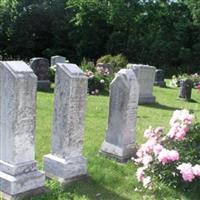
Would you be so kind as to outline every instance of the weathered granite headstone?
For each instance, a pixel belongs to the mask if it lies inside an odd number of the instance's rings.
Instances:
[[[166,82],[164,80],[164,71],[161,69],[156,69],[155,74],[155,80],[154,85],[162,87],[166,87]]]
[[[38,89],[44,90],[48,90],[50,87],[50,83],[49,79],[48,72],[50,65],[49,61],[47,60],[49,59],[43,58],[32,58],[30,61],[30,66],[33,70],[36,75],[37,75],[38,79]]]
[[[180,92],[179,97],[185,99],[187,101],[191,100],[192,89],[193,85],[193,81],[189,79],[187,79],[185,80],[180,82]]]
[[[82,149],[84,126],[84,118],[86,102],[87,90],[87,78],[77,65],[73,64],[66,64],[58,63],[56,71],[55,91],[54,110],[53,131],[52,146],[52,150],[51,154],[44,156],[44,168],[46,176],[57,180],[62,183],[67,183],[75,180],[86,175],[87,173],[87,166],[86,159],[82,155]]]
[[[130,158],[135,154],[135,131],[137,112],[139,94],[138,83],[135,76],[134,72],[130,69],[121,69],[116,75],[116,76],[110,85],[110,97],[109,112],[108,127],[105,140],[102,145],[100,151],[108,156],[113,157],[120,161],[125,161]]]
[[[153,96],[153,88],[155,77],[155,70],[156,68],[152,66],[139,64],[128,64],[127,67],[128,68],[132,69],[134,72],[138,81],[139,87],[139,104],[148,104],[155,103],[155,96]]]
[[[5,199],[14,199],[25,194],[30,194],[31,195],[37,191],[41,190],[44,185],[45,178],[44,173],[37,170],[35,158],[34,140],[35,134],[35,111],[37,79],[30,67],[25,63],[21,61],[11,61],[7,62],[0,62],[0,95],[1,93],[0,102],[0,173],[0,195]]]
[[[52,56],[51,59],[51,66],[56,65],[58,63],[65,63],[66,61],[66,57],[60,56],[56,55],[58,56]]]

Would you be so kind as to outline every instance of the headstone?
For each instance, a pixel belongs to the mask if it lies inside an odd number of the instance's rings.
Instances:
[[[53,66],[57,64],[58,63],[65,63],[66,62],[66,58],[62,56],[57,56],[59,55],[55,56],[52,56],[51,59],[51,66]]]
[[[113,157],[122,162],[123,162],[132,157],[135,153],[135,131],[137,112],[139,93],[138,85],[135,74],[132,70],[128,69],[121,69],[116,75],[116,76],[110,85],[110,98],[109,111],[108,128],[106,133],[106,137],[101,147],[101,152],[111,157]]]
[[[161,69],[156,69],[155,74],[155,80],[154,85],[162,87],[166,87],[166,82],[164,80],[164,71]]]
[[[86,103],[87,89],[87,78],[77,65],[73,64],[66,64],[58,63],[56,70],[55,92],[54,109],[53,131],[52,144],[52,150],[51,154],[44,156],[44,167],[47,178],[48,177],[55,179],[64,184],[75,180],[86,175],[87,171],[86,159],[82,155],[83,136],[84,128],[84,116]]]
[[[193,85],[193,81],[189,79],[187,79],[185,80],[180,82],[180,92],[179,97],[185,99],[187,101],[191,100],[192,89]]]
[[[0,195],[5,199],[14,199],[28,194],[32,195],[43,188],[45,179],[44,173],[37,170],[35,158],[34,140],[35,136],[35,118],[36,96],[37,78],[29,66],[21,61],[10,61],[8,62],[0,62],[0,95],[1,93],[0,102],[0,153]]]
[[[134,72],[138,81],[139,87],[139,104],[148,104],[155,103],[155,96],[153,96],[153,88],[155,77],[155,70],[156,68],[152,66],[139,64],[128,64],[127,67],[128,68],[132,69]]]
[[[48,72],[50,65],[49,61],[47,60],[49,59],[43,58],[32,58],[30,61],[30,66],[33,70],[36,75],[37,75],[38,79],[38,89],[41,90],[49,90],[50,86],[49,75],[48,77]]]

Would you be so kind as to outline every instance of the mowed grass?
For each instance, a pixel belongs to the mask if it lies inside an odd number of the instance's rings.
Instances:
[[[88,161],[88,171],[89,177],[84,180],[76,182],[63,188],[55,181],[50,180],[46,181],[46,185],[49,191],[41,195],[33,198],[34,199],[43,200],[64,200],[68,199],[81,200],[146,200],[172,200],[179,199],[184,200],[189,199],[193,200],[200,199],[200,192],[193,194],[181,193],[172,188],[167,187],[161,183],[155,183],[160,186],[155,190],[150,191],[146,190],[140,191],[141,187],[135,178],[136,166],[130,161],[125,164],[118,164],[115,160],[109,159],[100,154],[99,151],[101,145],[104,139],[108,118],[108,109],[109,97],[105,96],[87,96],[87,108],[85,122],[85,127],[83,153]],[[154,94],[156,97],[156,104],[150,105],[139,105],[138,114],[136,132],[137,130],[136,142],[139,144],[144,141],[143,136],[144,130],[150,126],[161,126],[166,128],[166,133],[169,127],[168,123],[173,111],[177,109],[181,109],[185,108],[191,110],[196,116],[196,121],[200,121],[200,94],[195,90],[193,90],[192,99],[194,99],[190,102],[182,101],[178,99],[178,89],[154,87]],[[39,166],[41,170],[43,167],[42,157],[50,152],[51,142],[52,117],[53,109],[53,93],[38,92],[37,99],[36,137],[36,157]],[[138,189],[139,191],[134,191]]]

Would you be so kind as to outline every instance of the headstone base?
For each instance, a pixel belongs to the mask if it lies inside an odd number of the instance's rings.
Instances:
[[[160,81],[158,82],[154,82],[154,85],[157,86],[162,87],[166,87],[166,82],[164,81]]]
[[[48,91],[50,88],[51,82],[48,80],[41,80],[37,82],[37,89],[40,90]]]
[[[66,159],[60,158],[54,155],[50,154],[44,156],[44,167],[45,175],[49,178],[54,179],[58,181],[63,184],[67,184],[74,181],[81,179],[82,177],[87,175],[87,163],[85,158],[81,156],[77,157],[71,157]]]
[[[2,199],[3,200],[20,200],[26,198],[26,199],[30,199],[35,196],[39,195],[46,192],[48,190],[44,187],[40,187],[40,188],[35,189],[27,191],[28,192],[21,193],[16,195],[12,195],[14,196],[4,193],[5,192],[0,192],[0,196]]]
[[[116,146],[108,142],[104,141],[101,147],[100,152],[101,153],[109,157],[117,159],[117,161],[121,162],[125,162],[129,160],[130,159],[135,156],[136,152],[136,146],[135,148],[134,144],[122,147]]]
[[[35,171],[25,173],[27,172],[25,172],[21,174],[19,174],[15,176],[2,172],[0,172],[0,188],[3,198],[7,200],[8,199],[14,199],[19,198],[19,196],[27,195],[33,193],[33,191],[35,191],[39,190],[44,187],[45,181],[45,176],[43,172],[37,170]]]
[[[151,97],[139,97],[139,104],[151,104],[155,103],[155,99],[157,99],[153,96],[149,96]]]

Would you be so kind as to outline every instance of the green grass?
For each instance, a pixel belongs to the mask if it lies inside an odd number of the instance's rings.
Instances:
[[[160,183],[155,183],[160,186],[160,187],[152,191],[145,190],[137,192],[135,190],[136,188],[140,189],[142,187],[138,183],[135,176],[136,167],[131,161],[126,164],[120,164],[99,154],[100,147],[104,139],[105,131],[107,126],[108,106],[109,98],[106,96],[88,96],[87,101],[87,107],[85,123],[84,148],[84,155],[88,161],[88,171],[89,177],[85,180],[79,181],[70,185],[65,188],[60,187],[58,183],[54,181],[47,181],[46,185],[49,191],[44,194],[33,198],[39,200],[64,200],[68,199],[81,200],[132,200],[149,200],[147,199],[155,200],[159,199],[163,200],[188,199],[194,200],[199,198],[193,196],[193,194],[182,194],[172,188],[168,188]],[[185,108],[191,110],[196,115],[196,121],[200,121],[200,96],[195,89],[192,95],[193,102],[188,102],[182,101],[177,98],[178,94],[178,89],[164,88],[154,87],[154,94],[156,97],[156,104],[152,105],[145,105],[139,106],[136,131],[137,129],[137,137],[136,142],[139,144],[144,141],[143,136],[144,130],[150,126],[160,126],[165,127],[167,132],[169,120],[172,114],[173,110]],[[51,139],[52,116],[53,104],[53,93],[48,93],[38,92],[37,105],[36,136],[36,158],[41,169],[43,165],[42,160],[43,155],[50,153]],[[196,196],[200,196],[200,194],[195,193]]]

